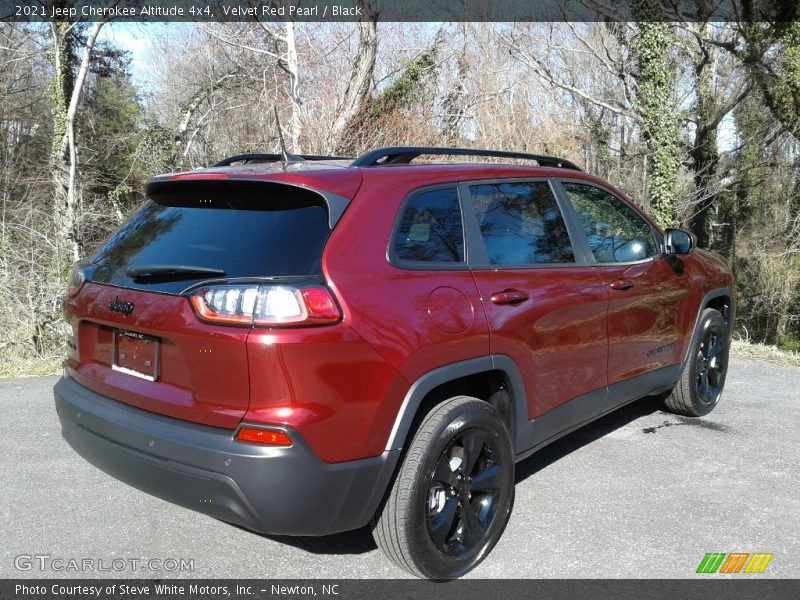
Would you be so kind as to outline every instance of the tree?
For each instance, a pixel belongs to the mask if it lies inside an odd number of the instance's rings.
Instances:
[[[720,44],[741,58],[748,69],[763,98],[764,103],[771,112],[796,138],[800,138],[800,7],[795,3],[775,3],[777,10],[792,12],[782,12],[780,21],[762,22],[754,20],[755,13],[752,0],[743,0],[743,22],[739,23],[739,32],[744,40],[744,49],[731,40]],[[788,20],[791,15],[796,20]]]
[[[142,190],[147,179],[155,173],[169,169],[173,146],[170,133],[147,114],[138,92],[131,79],[129,55],[105,44],[97,44],[92,70],[88,78],[84,102],[85,108],[76,120],[76,131],[78,135],[83,196],[81,216],[81,239],[83,247],[103,238],[122,221],[141,200]]]
[[[424,102],[425,93],[429,89],[429,85],[435,78],[438,58],[443,42],[442,30],[439,30],[431,45],[414,58],[405,62],[399,75],[377,94],[364,100],[361,108],[348,124],[346,129],[341,135],[341,141],[337,151],[344,154],[352,154],[363,148],[393,143],[394,128],[390,126],[392,121],[398,114]]]
[[[679,134],[679,121],[676,117],[676,108],[672,101],[675,83],[674,69],[669,65],[667,57],[674,43],[674,38],[669,25],[659,22],[645,22],[637,24],[638,34],[632,39],[631,50],[638,69],[634,77],[637,83],[634,105],[640,120],[643,136],[648,148],[648,181],[647,192],[652,216],[662,227],[675,225],[676,217],[678,173],[682,163],[682,150]]]
[[[52,22],[50,26],[52,39],[53,75],[50,90],[50,97],[54,119],[52,166],[54,181],[54,195],[58,217],[57,234],[72,261],[77,261],[80,256],[79,233],[77,225],[77,216],[80,200],[77,185],[77,150],[75,134],[75,120],[83,98],[84,86],[90,67],[93,49],[100,31],[106,22],[105,18],[92,24],[87,33],[84,42],[79,36],[78,23]],[[80,57],[79,65],[74,63],[79,53]]]
[[[369,18],[360,20],[358,24],[358,40],[356,54],[350,74],[349,80],[337,112],[333,127],[332,136],[335,141],[334,146],[339,149],[346,143],[345,139],[349,125],[361,112],[372,92],[372,78],[374,73],[378,46],[377,29],[378,14],[373,7],[371,0],[359,0],[359,5],[364,9],[364,13]]]
[[[676,102],[675,71],[673,60],[675,37],[671,27],[646,12],[660,9],[658,2],[647,2],[639,9],[643,16],[642,22],[631,24],[614,23],[587,25],[585,31],[570,22],[551,30],[545,50],[535,34],[513,32],[505,38],[508,51],[545,83],[568,94],[585,115],[596,133],[595,140],[607,145],[612,141],[596,120],[595,109],[620,118],[623,125],[618,135],[620,149],[624,146],[624,123],[630,123],[637,128],[646,146],[646,197],[655,220],[664,227],[675,224],[678,199],[678,176],[684,157],[680,136],[680,113]],[[549,52],[558,51],[558,62]]]
[[[203,31],[220,41],[242,51],[264,55],[275,61],[275,65],[288,76],[285,89],[291,108],[289,123],[289,135],[292,152],[300,153],[300,149],[303,121],[303,102],[300,84],[300,71],[294,21],[287,20],[282,23],[282,32],[272,26],[259,21],[255,24],[215,25],[203,25]],[[244,69],[236,68],[215,81],[199,89],[195,97],[198,102],[212,92],[223,87],[226,81],[232,81]],[[195,105],[191,102],[185,114],[189,116]]]

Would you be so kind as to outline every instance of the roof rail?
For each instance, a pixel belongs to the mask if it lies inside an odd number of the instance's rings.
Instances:
[[[237,162],[252,163],[275,162],[283,161],[283,156],[280,154],[257,154],[246,154],[236,155],[219,161],[213,164],[212,167],[221,167],[228,166]],[[315,161],[332,160],[351,160],[352,157],[343,157],[319,155],[289,155],[289,162]]]
[[[534,160],[542,167],[558,167],[581,171],[579,167],[572,162],[561,158],[551,156],[514,152],[483,149],[435,147],[396,146],[375,149],[360,156],[352,162],[351,166],[358,167],[377,166],[395,164],[407,164],[421,155],[477,156]]]

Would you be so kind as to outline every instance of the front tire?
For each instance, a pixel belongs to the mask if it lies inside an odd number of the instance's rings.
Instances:
[[[699,328],[699,333],[690,349],[679,381],[673,390],[665,400],[666,407],[673,413],[696,417],[703,416],[711,412],[719,402],[724,385],[727,371],[729,352],[729,331],[724,319],[718,310],[707,308],[702,313]]]
[[[419,577],[439,580],[459,577],[476,567],[490,552],[504,531],[512,509],[514,494],[514,456],[509,432],[499,413],[492,405],[474,398],[459,396],[441,403],[427,415],[413,439],[384,506],[372,526],[375,541],[392,562],[408,572]]]

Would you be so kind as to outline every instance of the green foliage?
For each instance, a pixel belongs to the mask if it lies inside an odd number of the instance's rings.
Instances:
[[[777,340],[777,345],[780,349],[793,352],[800,352],[800,337],[796,337],[792,335],[780,335]]]
[[[126,53],[113,52],[106,48],[102,67],[95,70],[86,98],[86,106],[78,125],[79,139],[84,140],[85,148],[82,152],[82,172],[86,182],[85,189],[95,197],[95,202],[102,214],[115,216],[103,223],[99,233],[86,239],[84,245],[87,249],[93,247],[108,229],[115,226],[141,201],[145,182],[152,174],[165,171],[172,149],[172,136],[152,115],[148,116],[129,75],[129,59]]]
[[[735,205],[726,213],[736,230],[736,239],[732,253],[735,258],[735,272],[740,297],[739,324],[753,339],[794,351],[800,338],[800,237],[797,230],[800,220],[800,160],[797,156],[796,140],[800,138],[800,21],[751,22],[744,29],[744,50],[738,53],[756,88],[758,94],[752,94],[736,112],[736,123],[742,143],[737,168],[739,179]],[[765,147],[763,139],[774,138],[779,130],[788,131],[795,139],[794,145],[785,136]],[[745,10],[752,10],[752,2],[744,2]],[[781,18],[789,13],[782,11]]]
[[[800,138],[800,22],[792,22],[784,31],[780,38],[781,48],[781,53],[776,71],[776,78],[774,95],[775,99],[775,105],[774,110],[777,117],[794,133],[796,137]]]
[[[782,16],[781,21],[767,23],[763,22],[751,22],[743,29],[745,45],[743,49],[735,51],[747,68],[753,81],[758,87],[766,106],[777,120],[798,139],[800,139],[800,21],[784,19],[792,9],[797,16],[799,10],[796,4],[778,13]],[[744,7],[752,12],[752,0],[744,3]]]
[[[679,122],[672,101],[675,80],[675,70],[668,63],[666,58],[675,40],[669,25],[661,22],[643,22],[638,24],[639,32],[632,42],[631,50],[638,68],[636,79],[638,85],[634,108],[641,114],[643,134],[649,151],[648,162],[648,192],[653,218],[663,227],[675,224],[675,210],[678,192],[678,173],[683,161],[679,132]]]
[[[72,68],[69,47],[65,39],[65,34],[68,24],[61,22],[53,23],[53,32],[55,39],[50,51],[54,57],[58,52],[60,68],[55,69],[48,85],[46,94],[51,106],[53,121],[53,129],[52,152],[54,157],[58,151],[66,131],[66,123],[68,103],[67,99],[72,92],[68,87],[71,83],[70,73]]]
[[[438,56],[443,39],[441,30],[431,46],[414,58],[404,62],[402,73],[384,89],[374,97],[368,100],[363,108],[347,126],[347,131],[336,152],[343,154],[356,154],[364,148],[378,146],[396,142],[390,133],[387,137],[386,132],[396,128],[397,124],[405,122],[404,113],[412,108],[429,104],[427,101],[431,83],[435,79]]]
[[[771,344],[785,342],[787,349],[791,349],[791,339],[800,338],[800,257],[797,253],[800,240],[796,231],[797,209],[800,204],[800,191],[797,159],[792,158],[792,143],[776,142],[770,148],[764,145],[764,139],[774,136],[774,130],[779,127],[759,92],[746,99],[734,113],[741,146],[735,161],[737,180],[734,193],[728,194],[721,208],[721,219],[730,229],[728,254],[734,265],[734,274],[739,292],[738,325],[749,340]]]
[[[172,156],[174,144],[174,133],[159,123],[153,115],[146,115],[140,125],[137,137],[136,161],[145,178],[169,170],[174,167],[170,163]]]
[[[415,58],[405,62],[402,74],[376,97],[369,102],[365,116],[367,120],[375,120],[392,113],[402,108],[407,108],[418,103],[423,99],[426,83],[433,74],[437,58],[439,45],[436,41],[432,46]]]

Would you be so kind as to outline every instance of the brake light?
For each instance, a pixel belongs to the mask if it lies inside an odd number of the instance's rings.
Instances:
[[[79,262],[74,264],[71,269],[67,286],[67,295],[70,297],[75,297],[80,291],[86,281],[86,275],[83,269],[84,265]]]
[[[235,437],[239,441],[268,445],[283,446],[291,446],[292,442],[288,435],[281,430],[264,428],[257,428],[244,426],[239,429]]]
[[[199,319],[210,323],[249,326],[288,326],[326,324],[338,321],[342,316],[329,290],[323,286],[296,287],[292,286],[274,285],[244,284],[246,285],[218,285],[202,287],[191,294],[190,301]]]

